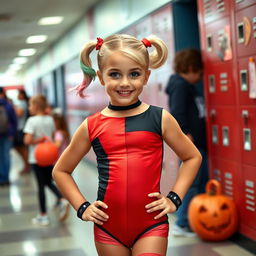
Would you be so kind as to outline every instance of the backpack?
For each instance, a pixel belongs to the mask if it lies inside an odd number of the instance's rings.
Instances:
[[[8,129],[8,117],[6,109],[4,105],[0,105],[0,133],[7,133]]]

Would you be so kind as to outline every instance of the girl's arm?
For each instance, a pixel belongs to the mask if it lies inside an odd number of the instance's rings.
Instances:
[[[194,180],[200,166],[202,159],[200,152],[198,150],[188,137],[182,132],[177,122],[170,113],[163,109],[162,128],[162,134],[164,140],[183,162],[179,169],[178,175],[175,183],[172,189],[175,192],[179,195],[181,199],[183,199],[187,191],[191,185]]]
[[[64,196],[71,204],[76,211],[77,211],[81,204],[87,201],[80,191],[71,174],[74,170],[83,157],[87,154],[91,147],[91,143],[89,139],[87,120],[87,118],[80,126],[75,133],[69,145],[64,151],[58,160],[53,170],[53,177],[57,184],[60,190]],[[98,207],[108,208],[106,204],[100,201],[96,201],[89,206],[86,210],[83,215],[83,219],[87,221],[92,221],[98,224],[103,224],[102,221],[106,221],[107,215],[102,211]]]
[[[60,190],[64,196],[72,205],[77,210],[81,204],[86,201],[85,197],[81,193],[78,188],[72,176],[71,175],[74,170],[78,164],[91,148],[91,144],[89,138],[87,126],[87,120],[85,120],[79,127],[75,133],[70,143],[64,151],[61,156],[58,160],[53,170],[53,177],[57,184]]]
[[[167,111],[163,110],[162,123],[162,136],[164,140],[167,144],[178,156],[183,162],[179,169],[178,176],[174,185],[171,190],[178,194],[181,199],[183,199],[187,191],[191,185],[197,173],[201,163],[202,158],[200,153],[189,138],[183,133],[174,117]],[[153,212],[158,210],[162,211],[154,218],[157,219],[168,213],[176,211],[176,207],[171,200],[164,196],[158,192],[149,194],[149,197],[155,197],[157,200],[147,205],[146,206],[147,212]]]
[[[35,139],[33,134],[27,133],[25,133],[24,137],[23,141],[24,139],[24,144],[27,145],[34,145],[45,141],[45,136],[41,137],[37,139]]]

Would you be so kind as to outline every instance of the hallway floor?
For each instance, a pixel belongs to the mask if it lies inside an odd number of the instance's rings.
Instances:
[[[36,189],[34,177],[30,174],[23,176],[19,176],[18,172],[22,169],[22,163],[15,151],[12,151],[12,163],[11,178],[12,184],[8,187],[0,187],[0,256],[97,256],[94,246],[92,223],[83,222],[76,217],[75,211],[71,209],[69,218],[64,223],[60,223],[57,218],[56,209],[54,209],[55,199],[51,193],[47,191],[48,206],[51,222],[49,226],[45,227],[39,227],[32,224],[31,219],[36,216],[38,210]],[[209,243],[201,241],[198,237],[194,238],[173,237],[170,233],[169,238],[168,256],[199,256],[203,255],[212,256],[252,256],[252,254],[235,244],[229,241],[218,243]],[[82,191],[87,197],[89,201],[93,201],[96,197],[97,181],[97,172],[94,166],[83,161],[77,168],[75,172],[74,177]],[[169,219],[171,226],[175,219],[175,215],[170,215]]]

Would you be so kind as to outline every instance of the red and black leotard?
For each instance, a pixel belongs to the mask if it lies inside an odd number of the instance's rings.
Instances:
[[[111,117],[105,116],[99,112],[93,115],[88,118],[88,128],[90,140],[97,157],[97,164],[99,175],[98,200],[104,201],[108,205],[108,209],[104,210],[110,217],[100,228],[127,247],[132,247],[136,240],[145,232],[163,223],[168,223],[167,215],[155,221],[153,217],[158,214],[157,212],[147,213],[145,207],[149,203],[155,200],[155,198],[149,198],[147,194],[160,191],[160,180],[162,167],[163,151],[163,144],[161,126],[162,112],[162,108],[150,106],[145,112],[134,116],[126,117]]]

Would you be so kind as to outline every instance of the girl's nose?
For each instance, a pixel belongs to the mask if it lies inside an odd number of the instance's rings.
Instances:
[[[120,86],[121,84],[121,86],[125,86],[129,85],[129,80],[127,76],[123,76],[121,80]]]

